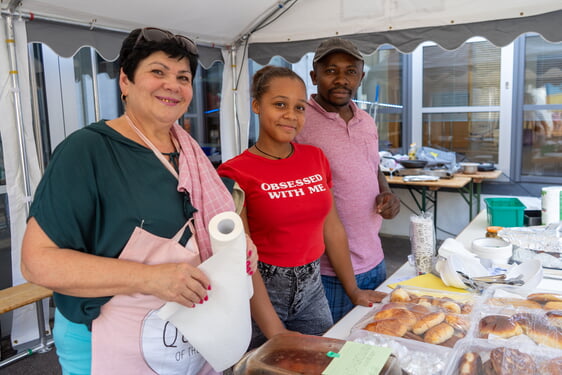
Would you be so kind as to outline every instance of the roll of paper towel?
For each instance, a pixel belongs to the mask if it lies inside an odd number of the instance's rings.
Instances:
[[[541,192],[542,212],[542,224],[545,225],[562,221],[562,186],[552,186],[548,187],[543,187]]]
[[[220,372],[235,364],[244,354],[250,342],[252,332],[249,300],[253,293],[251,286],[251,279],[246,272],[246,239],[242,220],[235,212],[224,212],[213,217],[209,224],[209,230],[213,255],[198,267],[209,277],[212,288],[208,294],[209,300],[193,308],[189,308],[173,302],[166,303],[159,311],[158,315],[161,319],[171,322],[211,365],[215,371]]]

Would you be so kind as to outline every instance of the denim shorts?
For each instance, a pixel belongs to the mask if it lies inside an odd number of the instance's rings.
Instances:
[[[330,276],[322,275],[322,282],[324,286],[326,295],[331,309],[332,317],[334,322],[338,321],[352,309],[353,309],[354,305],[347,295],[339,279],[335,276]],[[360,289],[373,290],[379,286],[386,278],[386,267],[384,259],[375,267],[369,271],[356,275],[355,276],[357,285]]]
[[[272,304],[279,317],[287,329],[310,335],[323,335],[333,324],[328,302],[325,295],[320,275],[320,264],[317,260],[306,265],[295,267],[279,267],[258,261],[258,267],[269,295]],[[254,348],[264,343],[267,340],[255,323],[253,323],[253,333],[250,348]]]

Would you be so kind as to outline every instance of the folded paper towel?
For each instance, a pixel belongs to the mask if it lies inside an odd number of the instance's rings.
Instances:
[[[472,259],[476,258],[476,254],[473,253],[466,249],[462,243],[462,242],[452,238],[447,238],[438,249],[438,255],[447,258],[449,255],[454,254]]]
[[[233,212],[225,212],[215,216],[209,223],[209,230],[213,255],[198,267],[209,277],[212,289],[208,294],[209,300],[191,309],[173,302],[166,303],[157,313],[160,318],[171,322],[211,365],[215,371],[223,371],[237,362],[245,353],[251,338],[251,324],[249,300],[253,293],[251,279],[246,273],[246,239],[243,224],[239,216]]]

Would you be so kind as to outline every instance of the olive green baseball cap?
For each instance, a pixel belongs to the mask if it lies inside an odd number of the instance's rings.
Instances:
[[[335,52],[341,52],[346,53],[361,61],[364,61],[363,57],[360,52],[356,45],[352,42],[348,40],[337,37],[333,37],[322,42],[317,48],[313,59],[313,63],[317,63],[319,60],[328,55]]]

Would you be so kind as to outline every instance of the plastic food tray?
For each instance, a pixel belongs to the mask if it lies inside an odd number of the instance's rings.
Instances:
[[[398,363],[404,374],[413,375],[445,375],[444,371],[448,361],[451,356],[453,349],[441,346],[428,344],[403,338],[391,337],[362,330],[357,330],[345,339],[347,340],[377,346],[388,347],[392,349],[392,353],[396,358]]]
[[[510,353],[501,357],[497,356],[495,366],[503,369],[504,373],[515,375],[523,374],[527,375],[531,374],[552,375],[560,373],[552,370],[562,365],[562,352],[558,350],[547,348],[541,348],[521,342],[517,343],[496,342],[485,340],[466,340],[458,344],[452,353],[445,369],[444,373],[448,375],[455,375],[459,374],[459,365],[464,354],[471,352],[477,354],[481,362],[485,366],[492,366],[491,362],[487,363],[490,359],[490,355],[494,350],[505,353],[504,350]],[[484,373],[480,366],[478,374]]]
[[[359,330],[385,335],[389,337],[406,339],[418,342],[425,345],[438,345],[452,348],[455,343],[465,337],[470,329],[471,321],[470,313],[473,309],[477,297],[469,293],[458,293],[419,288],[403,287],[398,287],[383,300],[381,304],[376,305],[357,322],[352,328],[352,332]],[[434,316],[439,322],[432,324],[426,329],[418,327],[430,315]],[[431,328],[438,325],[443,327],[444,333],[439,333]]]
[[[330,338],[306,335],[290,334],[276,335],[260,347],[246,354],[234,367],[233,375],[294,375],[298,374],[321,375],[322,371],[328,366],[332,358],[326,355],[329,352],[338,352],[347,341]],[[380,373],[382,375],[401,375],[401,370],[395,357],[391,355]]]

